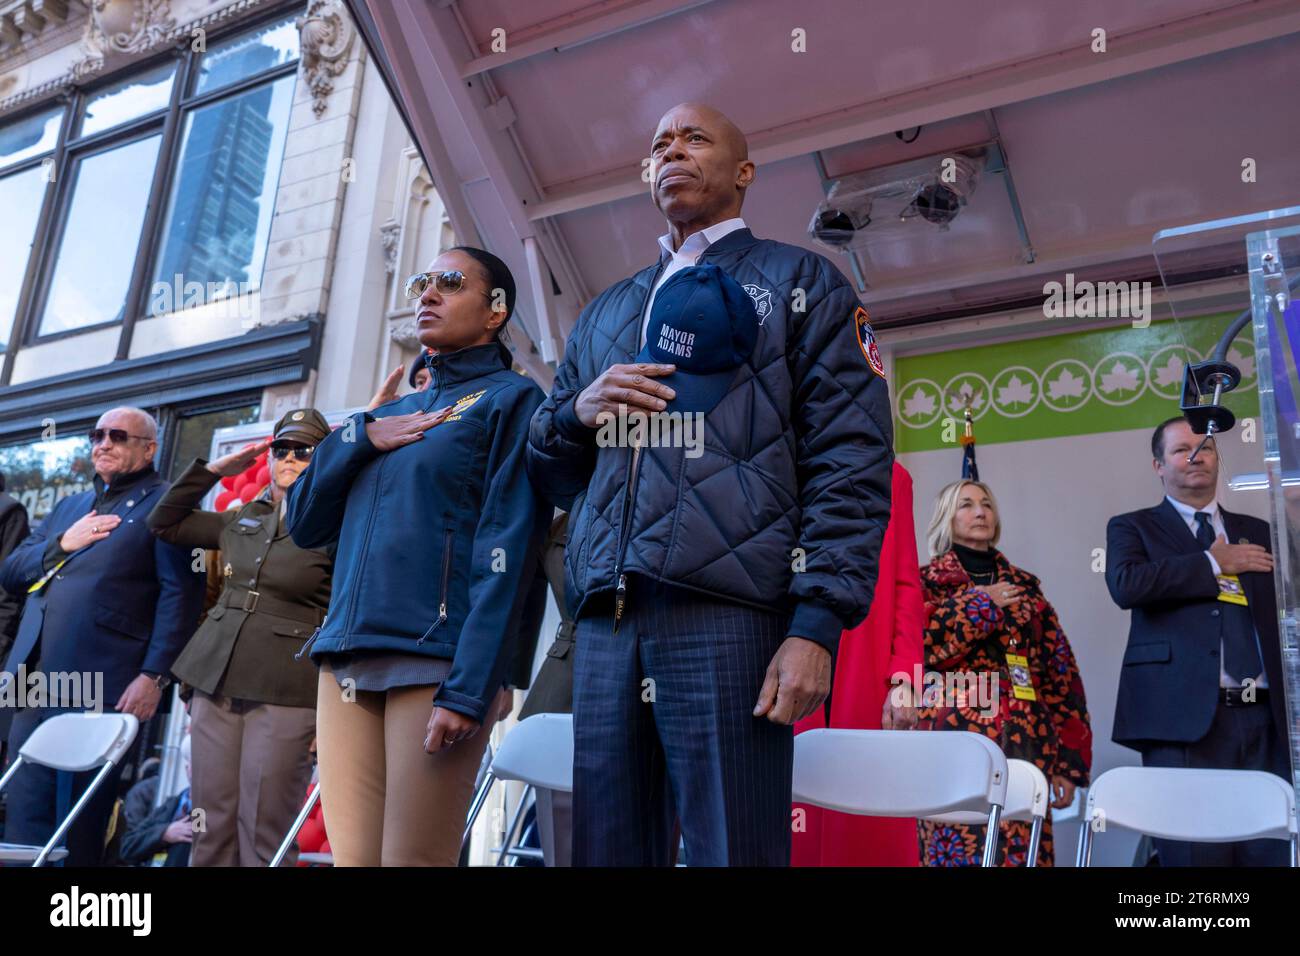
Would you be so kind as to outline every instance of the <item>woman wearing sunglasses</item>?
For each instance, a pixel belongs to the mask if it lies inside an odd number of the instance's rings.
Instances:
[[[515,654],[525,599],[551,509],[534,494],[525,474],[523,456],[529,421],[545,396],[536,384],[511,370],[511,355],[499,338],[515,304],[515,283],[502,260],[477,248],[459,247],[440,255],[429,271],[408,279],[407,296],[417,299],[417,330],[431,378],[428,388],[355,414],[321,444],[311,467],[289,493],[288,519],[293,539],[306,548],[337,542],[336,585],[327,620],[304,649],[319,664],[318,751],[323,806],[336,866],[456,866],[473,785],[495,714],[494,704]]]
[[[296,651],[323,619],[329,604],[332,560],[326,549],[302,549],[289,538],[284,519],[286,494],[306,468],[316,447],[330,432],[325,418],[313,408],[289,411],[274,427],[273,438],[208,462],[197,458],[160,500],[148,519],[149,529],[168,543],[219,553],[221,595],[171,669],[192,690],[192,805],[205,811],[205,825],[193,833],[192,866],[266,866],[294,820],[311,775],[309,748],[315,730],[316,668],[295,658]],[[269,445],[270,487],[240,508],[217,513],[199,510],[201,500],[221,478],[242,473]]]

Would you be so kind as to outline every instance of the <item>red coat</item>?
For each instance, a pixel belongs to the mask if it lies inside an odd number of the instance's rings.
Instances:
[[[868,617],[858,626],[842,633],[835,669],[830,727],[881,730],[881,717],[892,675],[901,671],[914,683],[914,669],[922,664],[925,620],[914,531],[912,479],[898,462],[893,463],[891,517],[883,541],[878,582]],[[794,804],[805,811],[801,833],[799,816],[794,817],[792,866],[919,866],[916,820],[859,816]],[[795,733],[825,726],[823,708],[796,724]]]

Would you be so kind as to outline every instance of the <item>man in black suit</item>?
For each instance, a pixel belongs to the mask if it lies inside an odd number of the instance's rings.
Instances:
[[[1213,439],[1189,461],[1201,438],[1183,417],[1163,422],[1152,435],[1153,466],[1165,489],[1165,499],[1157,506],[1111,518],[1107,530],[1107,586],[1119,607],[1132,610],[1130,634],[1122,666],[1112,740],[1141,751],[1144,766],[1263,770],[1290,779],[1284,692],[1268,524],[1256,518],[1228,512],[1217,504],[1218,457]],[[1287,865],[1287,845],[1278,839],[1211,844],[1154,839],[1160,865],[1232,866]]]
[[[30,530],[27,511],[21,502],[5,492],[4,474],[0,472],[0,563],[28,536]],[[0,666],[6,661],[10,648],[14,643],[24,604],[25,593],[16,594],[0,589]],[[7,737],[13,714],[13,708],[0,706],[0,765],[4,764]]]
[[[121,407],[103,413],[90,435],[94,488],[62,499],[0,566],[0,588],[27,596],[16,638],[0,676],[0,687],[13,687],[6,695],[28,705],[14,715],[8,741],[11,761],[38,726],[60,713],[111,709],[135,715],[143,724],[152,718],[170,681],[170,666],[193,633],[201,610],[205,577],[190,550],[161,541],[149,531],[145,518],[169,486],[152,465],[157,449],[157,426],[152,416],[139,408]],[[24,764],[6,788],[5,842],[43,845],[96,774],[91,771],[67,773]],[[67,866],[99,866],[121,766],[120,762],[86,805],[66,834]],[[32,686],[49,688],[48,695],[32,694]]]

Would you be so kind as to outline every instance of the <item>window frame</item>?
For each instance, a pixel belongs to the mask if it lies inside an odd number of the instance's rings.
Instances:
[[[16,355],[21,349],[117,326],[121,329],[113,359],[128,359],[136,323],[146,317],[154,262],[165,238],[161,233],[173,184],[179,171],[176,167],[185,120],[190,112],[297,73],[301,56],[212,90],[195,94],[202,58],[216,45],[245,33],[251,33],[306,7],[302,0],[292,0],[209,32],[203,53],[192,50],[188,35],[168,48],[81,87],[72,88],[3,119],[5,125],[49,110],[57,103],[63,111],[54,148],[6,167],[4,177],[50,162],[56,176],[46,187],[9,337],[0,371],[0,388],[10,384]],[[124,300],[123,319],[41,334],[39,326],[51,290],[50,285],[75,192],[79,163],[86,158],[155,134],[161,135],[132,270]],[[71,138],[88,101],[105,89],[172,61],[176,65],[168,106],[84,137]]]
[[[181,421],[186,418],[217,412],[226,411],[249,405],[258,406],[261,415],[262,391],[238,391],[218,398],[195,402],[189,402],[166,406],[160,409],[161,414],[157,416],[159,428],[159,449],[157,466],[159,473],[165,476],[169,474],[177,464],[175,459]]]

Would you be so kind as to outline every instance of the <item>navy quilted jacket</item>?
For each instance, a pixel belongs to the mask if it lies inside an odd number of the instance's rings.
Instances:
[[[571,510],[565,592],[576,617],[592,596],[619,588],[632,573],[749,605],[792,614],[789,634],[814,640],[835,654],[841,629],[857,625],[869,612],[889,510],[892,451],[891,411],[883,371],[873,371],[874,343],[855,318],[860,305],[850,285],[825,258],[802,248],[755,237],[741,228],[712,243],[698,262],[719,266],[754,296],[761,320],[757,347],[718,406],[704,416],[704,454],[691,459],[682,447],[644,447],[635,468],[630,447],[602,447],[572,409],[576,395],[611,365],[631,362],[637,352],[645,302],[662,265],[650,267],[604,291],[584,309],[571,335],[551,393],[532,419],[526,461],[533,484],[557,506]]]

